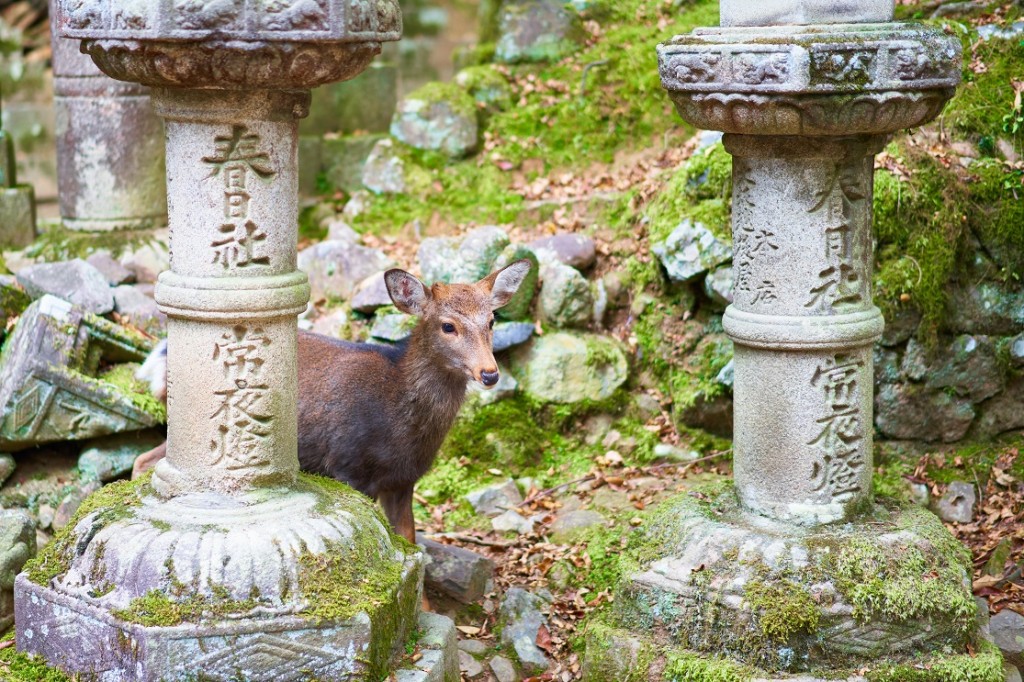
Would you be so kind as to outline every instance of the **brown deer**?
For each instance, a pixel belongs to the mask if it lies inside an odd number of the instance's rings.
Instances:
[[[298,334],[298,447],[300,464],[303,471],[325,475],[346,483],[370,497],[379,500],[394,530],[415,544],[415,531],[412,510],[414,484],[428,471],[463,402],[470,380],[492,389],[500,377],[492,350],[494,311],[508,303],[529,272],[531,261],[520,259],[474,284],[433,284],[429,288],[408,272],[396,269],[384,273],[387,290],[397,309],[420,318],[407,341],[395,346],[346,342],[311,333]],[[166,366],[159,361],[166,348],[157,348],[138,375],[150,381],[155,396],[166,397]],[[164,457],[166,444],[140,456],[133,470],[133,478]]]

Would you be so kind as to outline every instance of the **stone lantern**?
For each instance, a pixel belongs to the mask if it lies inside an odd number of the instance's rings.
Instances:
[[[133,0],[60,0],[57,31],[76,40],[108,76],[150,87],[155,111],[165,120],[171,271],[161,274],[155,297],[168,318],[168,449],[151,480],[107,487],[85,502],[71,530],[50,544],[16,582],[17,646],[66,671],[105,680],[382,680],[416,621],[422,572],[422,555],[394,537],[372,502],[338,483],[298,473],[296,426],[296,317],[310,296],[306,275],[296,269],[297,215],[297,121],[308,113],[311,87],[356,76],[381,51],[381,42],[400,39],[401,17],[397,0]]]
[[[646,531],[639,562],[618,588],[612,629],[595,628],[587,662],[588,680],[613,679],[657,659],[683,679],[735,679],[711,674],[714,666],[731,670],[738,679],[782,679],[793,672],[831,679],[886,666],[942,667],[936,656],[955,656],[968,669],[992,663],[966,655],[976,636],[968,554],[928,511],[875,501],[872,494],[872,347],[885,325],[872,300],[872,235],[873,159],[894,132],[931,122],[954,94],[961,72],[960,40],[933,27],[893,22],[894,0],[851,3],[832,0],[721,0],[721,27],[699,29],[658,46],[660,76],[681,117],[698,128],[723,131],[725,148],[733,157],[732,219],[735,281],[734,302],[725,312],[723,326],[735,345],[734,485],[692,493],[669,503]]]

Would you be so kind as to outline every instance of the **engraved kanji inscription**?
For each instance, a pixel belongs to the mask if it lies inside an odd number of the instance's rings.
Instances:
[[[235,267],[240,268],[256,265],[269,265],[270,258],[262,253],[261,243],[268,237],[249,216],[252,198],[249,185],[251,178],[264,182],[271,182],[277,173],[270,165],[269,155],[261,149],[258,135],[250,133],[244,125],[234,125],[230,135],[215,137],[215,155],[203,158],[203,162],[213,167],[209,177],[221,177],[224,186],[223,203],[225,220],[217,228],[217,233],[210,244],[213,249],[212,262],[222,265],[225,270]]]
[[[238,324],[215,344],[212,358],[220,361],[225,381],[221,388],[213,393],[217,399],[217,409],[209,416],[215,425],[215,432],[210,444],[214,465],[220,465],[230,469],[263,465],[269,463],[265,445],[272,432],[273,415],[270,410],[270,386],[260,374],[265,361],[261,352],[272,343],[260,327],[252,329]]]
[[[813,464],[811,474],[812,489],[821,495],[823,502],[846,501],[861,492],[860,474],[866,463],[861,449],[865,426],[861,413],[859,377],[864,361],[846,354],[838,354],[817,367],[810,384],[820,390],[825,402],[825,414],[817,420],[817,435],[806,444],[818,448],[818,455]]]
[[[770,304],[778,301],[777,286],[772,280],[758,276],[758,263],[771,253],[779,249],[775,232],[763,225],[757,225],[755,217],[756,207],[752,198],[752,191],[757,183],[748,176],[744,176],[739,182],[734,198],[734,253],[735,291],[750,298],[750,303]]]
[[[827,180],[824,189],[814,195],[814,203],[809,209],[810,213],[822,212],[825,217],[823,240],[824,252],[824,267],[819,271],[817,284],[812,287],[804,304],[806,308],[823,311],[861,305],[869,299],[866,290],[868,281],[863,260],[855,252],[856,236],[853,232],[854,214],[868,195],[854,167],[845,163],[837,163]]]

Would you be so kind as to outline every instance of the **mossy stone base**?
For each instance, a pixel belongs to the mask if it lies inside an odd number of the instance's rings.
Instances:
[[[147,480],[110,485],[88,499],[66,529],[20,575],[15,584],[16,638],[19,651],[39,656],[61,670],[107,681],[167,681],[203,679],[366,681],[383,680],[416,623],[423,569],[422,555],[391,533],[373,502],[336,481],[302,475],[293,486],[233,496],[203,493],[164,500],[156,496]]]
[[[648,632],[653,645],[727,657],[738,665],[761,669],[771,674],[810,673],[828,677],[838,671],[878,665],[881,659],[897,665],[923,655],[964,653],[975,632],[976,605],[971,594],[969,555],[933,515],[923,509],[874,506],[849,523],[806,528],[777,522],[744,511],[731,487],[689,493],[665,503],[644,531],[644,543],[631,558],[637,563],[617,590],[612,623],[633,632]]]

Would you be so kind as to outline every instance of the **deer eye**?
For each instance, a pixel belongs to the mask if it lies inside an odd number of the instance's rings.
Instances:
[[[454,324],[450,323],[443,323],[442,328],[443,332],[450,334],[455,333],[456,329]]]

